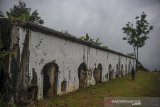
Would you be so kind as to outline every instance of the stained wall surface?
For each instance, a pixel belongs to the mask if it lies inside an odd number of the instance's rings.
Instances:
[[[17,72],[19,76],[17,81],[23,80],[21,82],[17,82],[17,89],[19,84],[23,84],[23,88],[27,89],[28,87],[32,87],[34,90],[31,96],[36,97],[40,99],[46,96],[50,97],[54,96],[58,94],[63,94],[69,92],[74,91],[80,88],[88,87],[88,86],[107,81],[110,79],[116,79],[117,77],[121,77],[130,73],[131,67],[135,67],[136,62],[135,59],[128,57],[125,55],[114,52],[101,49],[79,42],[75,41],[71,39],[63,37],[58,37],[56,33],[54,34],[53,32],[49,34],[41,31],[26,27],[13,26],[11,34],[11,39],[10,48],[14,48],[11,50],[16,52],[13,53],[19,53],[13,57],[10,56],[9,67],[9,71],[12,71],[12,64],[13,58],[18,60],[14,60],[19,68],[19,72]]]
[[[32,72],[33,67],[37,73],[38,77],[38,81],[39,97],[42,97],[43,89],[43,76],[42,72],[44,65],[53,61],[57,64],[59,69],[57,72],[58,72],[57,85],[57,94],[64,94],[61,90],[61,83],[66,80],[66,88],[65,92],[68,92],[76,90],[79,88],[79,82],[78,69],[81,63],[85,63],[87,65],[87,69],[91,71],[91,75],[89,75],[88,80],[86,80],[86,86],[93,85],[95,84],[94,73],[94,69],[98,67],[98,63],[102,65],[102,73],[101,77],[103,82],[108,80],[107,73],[109,73],[109,63],[110,65],[111,63],[113,72],[116,72],[116,65],[118,64],[123,65],[123,75],[126,75],[126,72],[130,72],[130,70],[129,69],[125,70],[125,65],[127,65],[132,64],[129,66],[131,66],[135,65],[134,60],[126,57],[121,56],[104,51],[93,48],[80,44],[71,41],[66,39],[63,39],[48,35],[33,31],[31,31],[31,36],[29,50],[30,48],[30,53],[29,66],[30,70],[28,71]],[[115,74],[114,77],[112,78],[115,78]],[[86,79],[85,77],[83,78]]]

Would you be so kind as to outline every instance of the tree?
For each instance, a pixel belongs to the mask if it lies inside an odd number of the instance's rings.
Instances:
[[[138,59],[138,49],[144,46],[145,45],[145,41],[149,38],[148,35],[149,34],[152,29],[153,31],[153,26],[149,26],[149,24],[147,20],[146,19],[147,15],[143,12],[142,12],[141,16],[139,16],[135,17],[136,23],[135,25],[134,25],[129,22],[127,23],[125,27],[122,28],[123,31],[126,35],[126,37],[123,37],[123,40],[127,40],[128,43],[133,46],[134,52],[134,53],[136,56],[137,61],[136,62],[136,69],[137,71]],[[136,53],[137,51],[137,55]]]
[[[102,42],[99,42],[99,38],[97,38],[94,42],[94,39],[90,38],[87,32],[86,35],[79,38],[82,40],[90,43],[94,45],[101,46],[102,44]]]
[[[38,14],[37,10],[34,10],[31,14],[31,8],[27,8],[25,3],[20,1],[19,0],[19,4],[18,5],[14,5],[14,6],[11,10],[10,8],[10,12],[7,11],[6,13],[9,19],[14,22],[21,22],[19,23],[23,22],[21,23],[28,21],[29,21],[39,24],[43,24],[44,22],[41,18],[40,16],[39,18],[39,12]]]

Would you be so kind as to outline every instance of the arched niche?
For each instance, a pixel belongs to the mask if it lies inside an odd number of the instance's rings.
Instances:
[[[102,73],[103,67],[102,69],[102,64],[99,63],[97,67],[96,66],[93,72],[94,74],[94,78],[96,82],[97,83],[103,82],[102,81]]]
[[[121,76],[123,76],[123,64],[121,64]]]
[[[113,79],[113,74],[112,65],[110,63],[108,67],[109,73],[109,80]]]
[[[45,97],[49,97],[53,96],[57,94],[57,86],[58,72],[59,68],[57,64],[53,61],[54,62],[50,62],[44,65],[42,72],[43,74],[43,96]]]
[[[87,82],[86,78],[87,76],[87,67],[86,63],[81,63],[79,66],[78,70],[79,84],[80,89],[81,88],[86,86]]]
[[[64,79],[61,83],[61,92],[66,92],[67,85],[67,81],[65,80]]]

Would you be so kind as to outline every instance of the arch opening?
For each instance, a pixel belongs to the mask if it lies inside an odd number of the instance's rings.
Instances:
[[[129,74],[128,73],[127,69],[127,65],[125,65],[125,75]]]
[[[108,68],[109,72],[109,80],[113,79],[113,72],[112,65],[110,63]]]
[[[116,78],[119,77],[119,65],[117,63],[116,68]]]
[[[102,73],[103,67],[102,69],[102,64],[98,64],[97,68],[96,66],[95,68],[93,72],[94,72],[94,78],[96,83],[98,83],[102,82]]]
[[[57,64],[53,61],[53,62],[48,63],[45,65],[44,66],[42,72],[44,77],[43,78],[43,95],[44,97],[48,97],[55,96],[57,93],[57,86],[58,72],[59,68]]]
[[[82,88],[86,86],[87,84],[86,75],[87,77],[87,65],[85,63],[81,63],[78,69],[79,85],[79,87]]]
[[[61,92],[66,92],[67,85],[67,81],[63,80],[61,84]]]
[[[121,76],[123,76],[123,63],[121,66]]]

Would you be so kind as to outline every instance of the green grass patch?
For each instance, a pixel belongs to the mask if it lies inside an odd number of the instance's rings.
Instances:
[[[60,96],[56,96],[52,98],[45,99],[42,101],[38,101],[36,104],[37,107],[103,107],[103,103],[104,97],[160,97],[160,73],[156,72],[138,72],[136,75],[135,80],[131,80],[131,75],[129,75],[106,82],[97,84],[98,85],[91,86],[86,88],[80,89],[74,92],[65,94]]]

